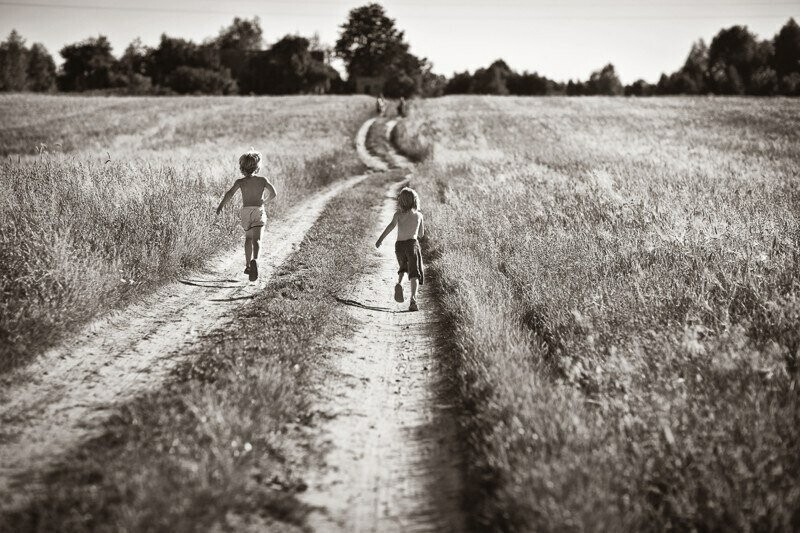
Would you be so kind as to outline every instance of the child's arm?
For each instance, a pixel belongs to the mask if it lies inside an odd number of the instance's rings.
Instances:
[[[395,227],[397,224],[397,214],[396,212],[391,221],[387,226],[379,238],[376,242],[375,246],[378,248],[381,246],[382,242]]]
[[[269,197],[265,201],[269,201],[276,198],[277,194],[276,190],[269,180],[265,177],[264,179],[266,183],[265,187],[269,192]]]
[[[424,217],[421,212],[420,215],[420,226],[419,237],[421,238],[425,236],[425,228]]]
[[[216,210],[216,214],[219,215],[225,205],[240,187],[240,183],[238,179],[234,184],[225,194]]]

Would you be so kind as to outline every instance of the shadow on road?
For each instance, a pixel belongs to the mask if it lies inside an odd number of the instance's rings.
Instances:
[[[207,288],[219,288],[223,289],[234,288],[238,286],[245,286],[240,281],[228,279],[214,280],[203,280],[177,279],[178,282],[185,285]]]
[[[370,310],[391,313],[395,314],[399,313],[403,313],[410,312],[407,310],[396,310],[384,307],[374,306],[362,303],[355,300],[349,299],[345,299],[335,296],[335,299],[340,303],[354,307]]]

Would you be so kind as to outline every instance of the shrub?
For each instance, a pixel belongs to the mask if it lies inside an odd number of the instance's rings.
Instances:
[[[180,66],[168,77],[167,86],[179,94],[206,94],[225,95],[234,94],[238,91],[236,81],[231,78],[229,69],[224,69],[219,71],[203,68],[199,68],[184,66]]]

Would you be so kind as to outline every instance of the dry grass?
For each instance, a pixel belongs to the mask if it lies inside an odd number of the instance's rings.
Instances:
[[[252,145],[264,153],[263,172],[274,180],[281,196],[269,212],[277,215],[316,187],[363,169],[351,149],[352,135],[371,110],[369,98],[298,97],[294,98],[102,98],[58,96],[0,95],[0,111],[5,119],[0,131],[0,151],[7,155],[0,166],[0,372],[23,362],[72,328],[101,312],[140,296],[181,271],[198,266],[214,252],[240,236],[232,208],[219,221],[214,219],[214,208],[225,189],[238,175],[237,156]]]
[[[433,144],[424,137],[419,131],[411,130],[411,128],[406,120],[399,120],[391,132],[390,137],[392,144],[396,147],[397,151],[413,162],[419,163],[428,159],[433,156]]]
[[[724,530],[790,531],[800,529],[800,394],[797,377],[800,342],[800,102],[782,99],[534,99],[463,97],[418,103],[415,126],[435,142],[435,157],[420,168],[414,184],[420,191],[430,233],[430,253],[453,336],[468,447],[470,507],[475,527],[515,531]]]
[[[164,388],[122,407],[120,415],[108,424],[108,434],[72,453],[58,470],[48,475],[46,489],[26,509],[0,517],[0,531],[245,531],[302,531],[308,508],[295,497],[306,488],[302,478],[308,464],[321,459],[311,445],[316,413],[309,402],[318,376],[319,357],[324,356],[329,339],[348,329],[348,314],[334,301],[333,294],[345,292],[364,264],[374,236],[366,234],[375,225],[375,205],[385,192],[390,174],[368,180],[330,203],[301,245],[254,302],[240,309],[234,329],[209,333]]]

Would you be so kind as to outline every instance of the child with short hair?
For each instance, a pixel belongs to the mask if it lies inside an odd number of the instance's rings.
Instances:
[[[226,204],[239,189],[242,193],[242,206],[239,212],[241,225],[245,232],[245,253],[246,263],[244,273],[249,275],[249,280],[254,281],[258,279],[258,267],[257,263],[260,247],[261,230],[266,221],[264,203],[277,197],[277,193],[274,187],[267,178],[256,175],[260,168],[262,154],[252,149],[239,157],[239,166],[243,177],[236,180],[232,187],[225,193],[216,211],[218,216]],[[269,192],[265,201],[263,195],[265,190]]]
[[[393,229],[397,226],[397,240],[395,244],[395,252],[399,266],[398,275],[398,281],[395,287],[395,299],[398,303],[404,301],[402,282],[404,274],[407,274],[410,282],[411,292],[409,311],[418,311],[418,306],[416,300],[418,285],[424,284],[424,277],[421,250],[417,239],[423,237],[425,233],[424,219],[422,214],[419,210],[420,205],[418,193],[409,187],[404,187],[400,192],[397,198],[398,208],[393,217],[375,244],[376,248],[380,247],[383,241]]]

